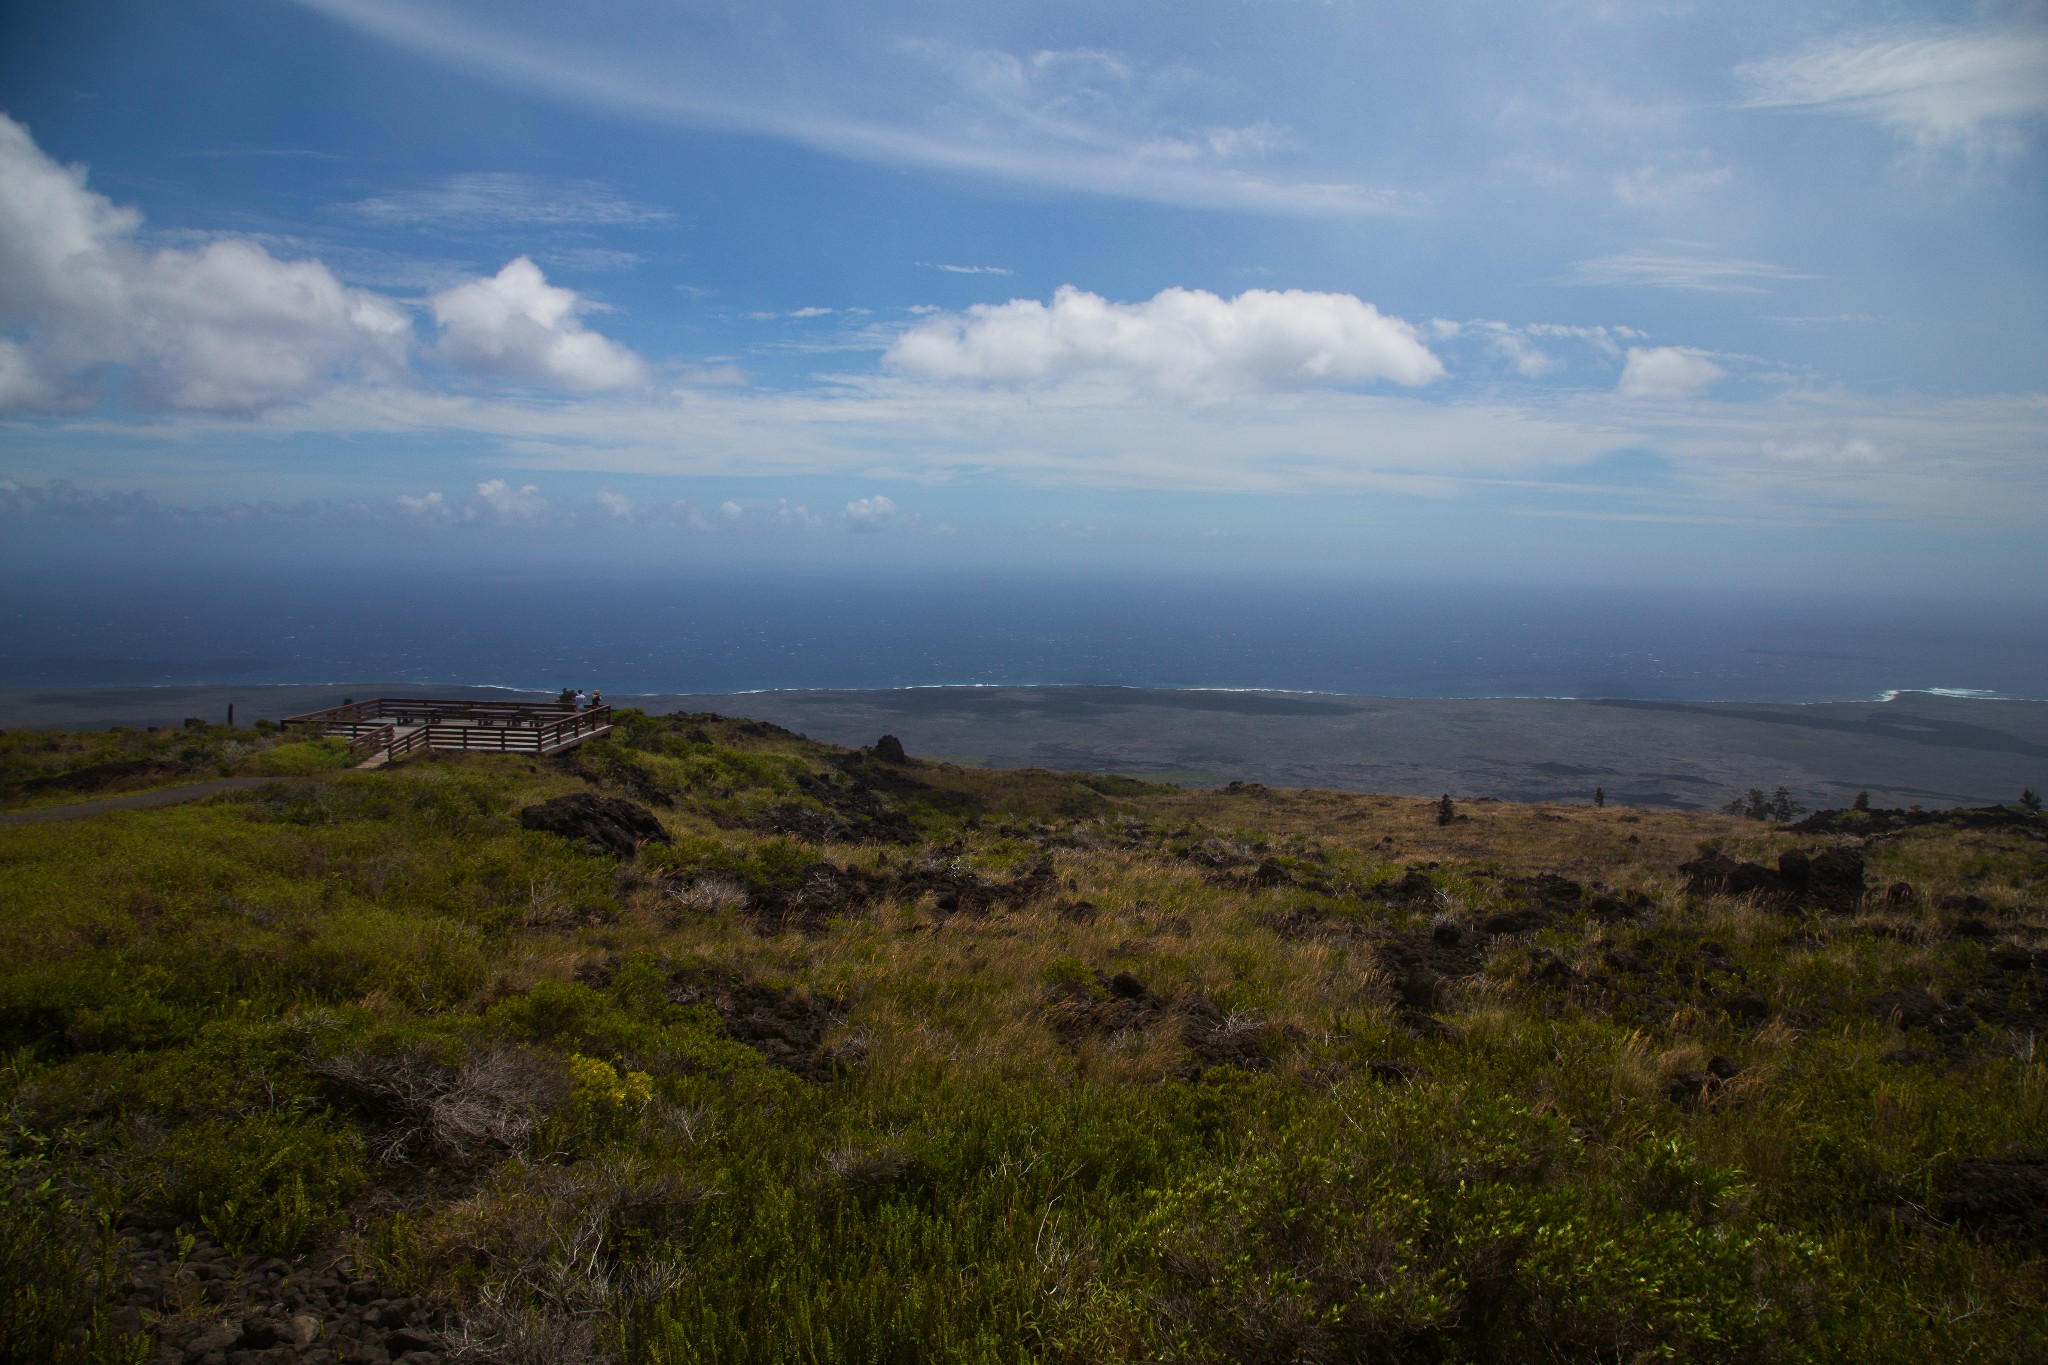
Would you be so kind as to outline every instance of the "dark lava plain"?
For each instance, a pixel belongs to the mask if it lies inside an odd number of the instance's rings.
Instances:
[[[913,688],[882,691],[793,691],[712,695],[612,696],[611,701],[655,712],[707,711],[768,721],[827,742],[859,746],[891,732],[914,754],[974,766],[1124,773],[1198,786],[1245,780],[1280,786],[1531,801],[1589,800],[1598,786],[1615,805],[1713,809],[1749,787],[1785,787],[1809,807],[1846,806],[1862,791],[1878,806],[1980,805],[2048,787],[2048,704],[1903,693],[1888,701],[1785,705],[1553,699],[1400,699],[1282,693],[1062,686]],[[0,727],[172,724],[194,713],[217,721],[232,700],[244,722],[383,693],[515,697],[527,695],[498,689],[369,684],[324,687],[162,688],[0,691]]]

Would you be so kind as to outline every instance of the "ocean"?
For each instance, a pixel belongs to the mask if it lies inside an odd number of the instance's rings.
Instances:
[[[1875,699],[1900,689],[2037,700],[2048,696],[2048,620],[2003,603],[1753,591],[1523,588],[1268,578],[1037,573],[1032,575],[701,571],[637,577],[556,574],[167,570],[159,574],[48,578],[15,573],[0,589],[0,688],[355,682],[600,688],[611,694],[1022,684],[1261,689],[1421,698],[1564,697],[1792,702]]]

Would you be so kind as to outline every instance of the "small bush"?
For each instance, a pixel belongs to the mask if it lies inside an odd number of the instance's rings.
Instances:
[[[337,738],[323,737],[316,739],[278,744],[252,756],[247,766],[253,774],[267,776],[284,776],[305,774],[349,767],[350,756],[345,742]]]
[[[315,1233],[337,1225],[344,1208],[366,1183],[361,1140],[355,1133],[315,1118],[271,1114],[238,1119],[199,1121],[174,1132],[167,1153],[170,1174],[166,1193],[172,1209],[199,1222],[232,1254],[291,1255]]]

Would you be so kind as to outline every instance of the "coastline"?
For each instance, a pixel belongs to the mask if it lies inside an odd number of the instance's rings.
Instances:
[[[2014,799],[2023,787],[2048,788],[2048,703],[1899,690],[1883,701],[1773,703],[1644,701],[1621,698],[1385,698],[1326,693],[1210,689],[979,685],[900,687],[876,691],[792,691],[614,696],[615,703],[657,711],[713,711],[774,723],[832,743],[862,745],[893,732],[918,756],[969,765],[1117,772],[1196,786],[1247,781],[1279,786],[1530,801],[1590,801],[1599,786],[1611,804],[1686,809],[1714,808],[1747,788],[1784,786],[1809,807],[1846,805],[1862,790],[1878,805],[1976,805]],[[240,724],[281,717],[355,698],[389,694],[544,698],[553,694],[500,687],[361,684],[0,690],[0,729],[175,725],[190,715],[218,722],[232,701]]]

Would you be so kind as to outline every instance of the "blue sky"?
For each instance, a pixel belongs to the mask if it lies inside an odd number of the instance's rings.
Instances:
[[[763,558],[815,565],[1116,562],[1368,573],[1441,564],[1473,580],[1600,576],[1934,586],[2038,585],[2048,510],[2048,8],[2038,4],[1350,4],[1324,0],[972,6],[392,0],[22,0],[0,24],[0,519],[35,553],[356,552],[576,557],[595,564]]]

